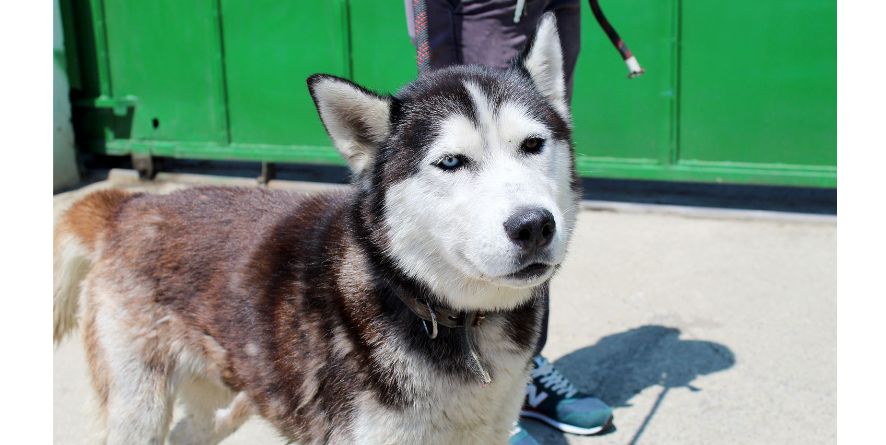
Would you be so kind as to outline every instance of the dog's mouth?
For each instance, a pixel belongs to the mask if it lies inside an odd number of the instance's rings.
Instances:
[[[548,273],[554,266],[542,263],[532,263],[506,276],[509,280],[524,281],[528,281],[536,279]]]

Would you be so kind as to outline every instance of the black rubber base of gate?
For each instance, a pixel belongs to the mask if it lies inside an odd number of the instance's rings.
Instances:
[[[813,214],[837,215],[837,190],[799,187],[719,184],[655,181],[593,179],[583,178],[582,183],[584,192],[582,197],[587,200],[719,208],[778,211]],[[257,178],[261,172],[261,164],[257,162],[184,160],[168,158],[161,160],[161,172],[188,173]],[[335,183],[348,183],[350,173],[345,166],[334,166],[298,164],[276,164],[275,179]],[[85,183],[105,178],[110,168],[132,168],[129,157],[116,157],[87,155],[83,157]]]

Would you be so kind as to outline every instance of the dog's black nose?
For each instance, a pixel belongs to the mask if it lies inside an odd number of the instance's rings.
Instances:
[[[547,246],[553,238],[556,228],[554,217],[548,210],[536,207],[520,209],[505,221],[504,228],[510,239],[516,244],[524,250],[528,250],[540,248]]]

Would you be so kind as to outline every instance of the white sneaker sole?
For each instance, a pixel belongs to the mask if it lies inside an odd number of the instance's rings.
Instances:
[[[520,413],[521,416],[538,420],[543,422],[555,428],[567,433],[579,435],[590,435],[598,433],[602,431],[611,424],[612,418],[611,416],[603,425],[590,428],[584,428],[573,425],[563,423],[539,413],[532,411],[525,411],[525,410]]]

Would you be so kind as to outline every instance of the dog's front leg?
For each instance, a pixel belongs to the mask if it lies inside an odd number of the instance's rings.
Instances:
[[[240,392],[232,401],[228,407],[216,411],[215,418],[215,437],[220,441],[229,435],[234,433],[255,411],[254,405],[245,392]]]

